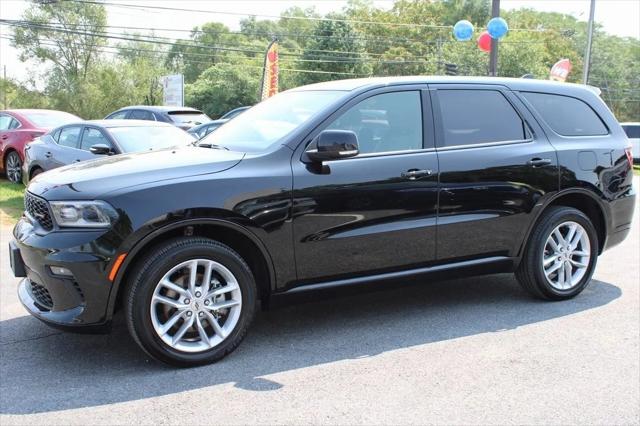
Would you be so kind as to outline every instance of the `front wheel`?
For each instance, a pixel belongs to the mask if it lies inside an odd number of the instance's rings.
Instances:
[[[534,296],[548,300],[563,300],[576,296],[589,284],[596,265],[598,253],[598,239],[596,230],[588,217],[577,209],[561,206],[555,206],[545,212],[537,224],[531,235],[520,264],[516,272],[516,277],[524,288]]]
[[[22,175],[22,161],[20,157],[17,152],[13,151],[6,156],[5,162],[5,170],[6,176],[9,181],[13,183],[20,183]]]
[[[171,240],[153,249],[136,268],[128,293],[126,315],[130,333],[145,352],[158,360],[181,367],[195,366],[214,362],[222,358],[235,349],[244,337],[254,315],[256,303],[256,286],[250,269],[241,257],[229,247],[213,240],[193,237]]]

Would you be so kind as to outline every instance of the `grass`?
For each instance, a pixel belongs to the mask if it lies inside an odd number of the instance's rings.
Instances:
[[[23,200],[24,186],[21,184],[14,184],[5,179],[0,179],[0,221],[2,225],[9,225],[15,223],[20,217],[24,209]]]

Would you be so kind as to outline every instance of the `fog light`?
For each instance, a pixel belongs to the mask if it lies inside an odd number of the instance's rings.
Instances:
[[[67,276],[69,277],[73,276],[72,272],[68,269],[63,267],[55,266],[49,266],[50,271],[51,269],[52,274],[62,276]]]

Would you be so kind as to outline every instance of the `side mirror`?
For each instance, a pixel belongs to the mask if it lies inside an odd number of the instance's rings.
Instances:
[[[357,135],[353,131],[339,130],[325,130],[320,133],[311,143],[307,149],[306,154],[309,159],[314,162],[318,162],[353,157],[359,154]]]
[[[90,147],[90,152],[96,155],[109,155],[113,154],[111,147],[105,144],[95,144]]]

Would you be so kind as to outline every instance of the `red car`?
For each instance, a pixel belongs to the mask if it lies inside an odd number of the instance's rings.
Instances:
[[[60,111],[31,109],[0,110],[0,172],[4,173],[9,181],[16,183],[21,182],[22,165],[24,160],[24,149],[27,143],[47,132],[51,129],[67,123],[81,121],[82,119],[72,114]]]

